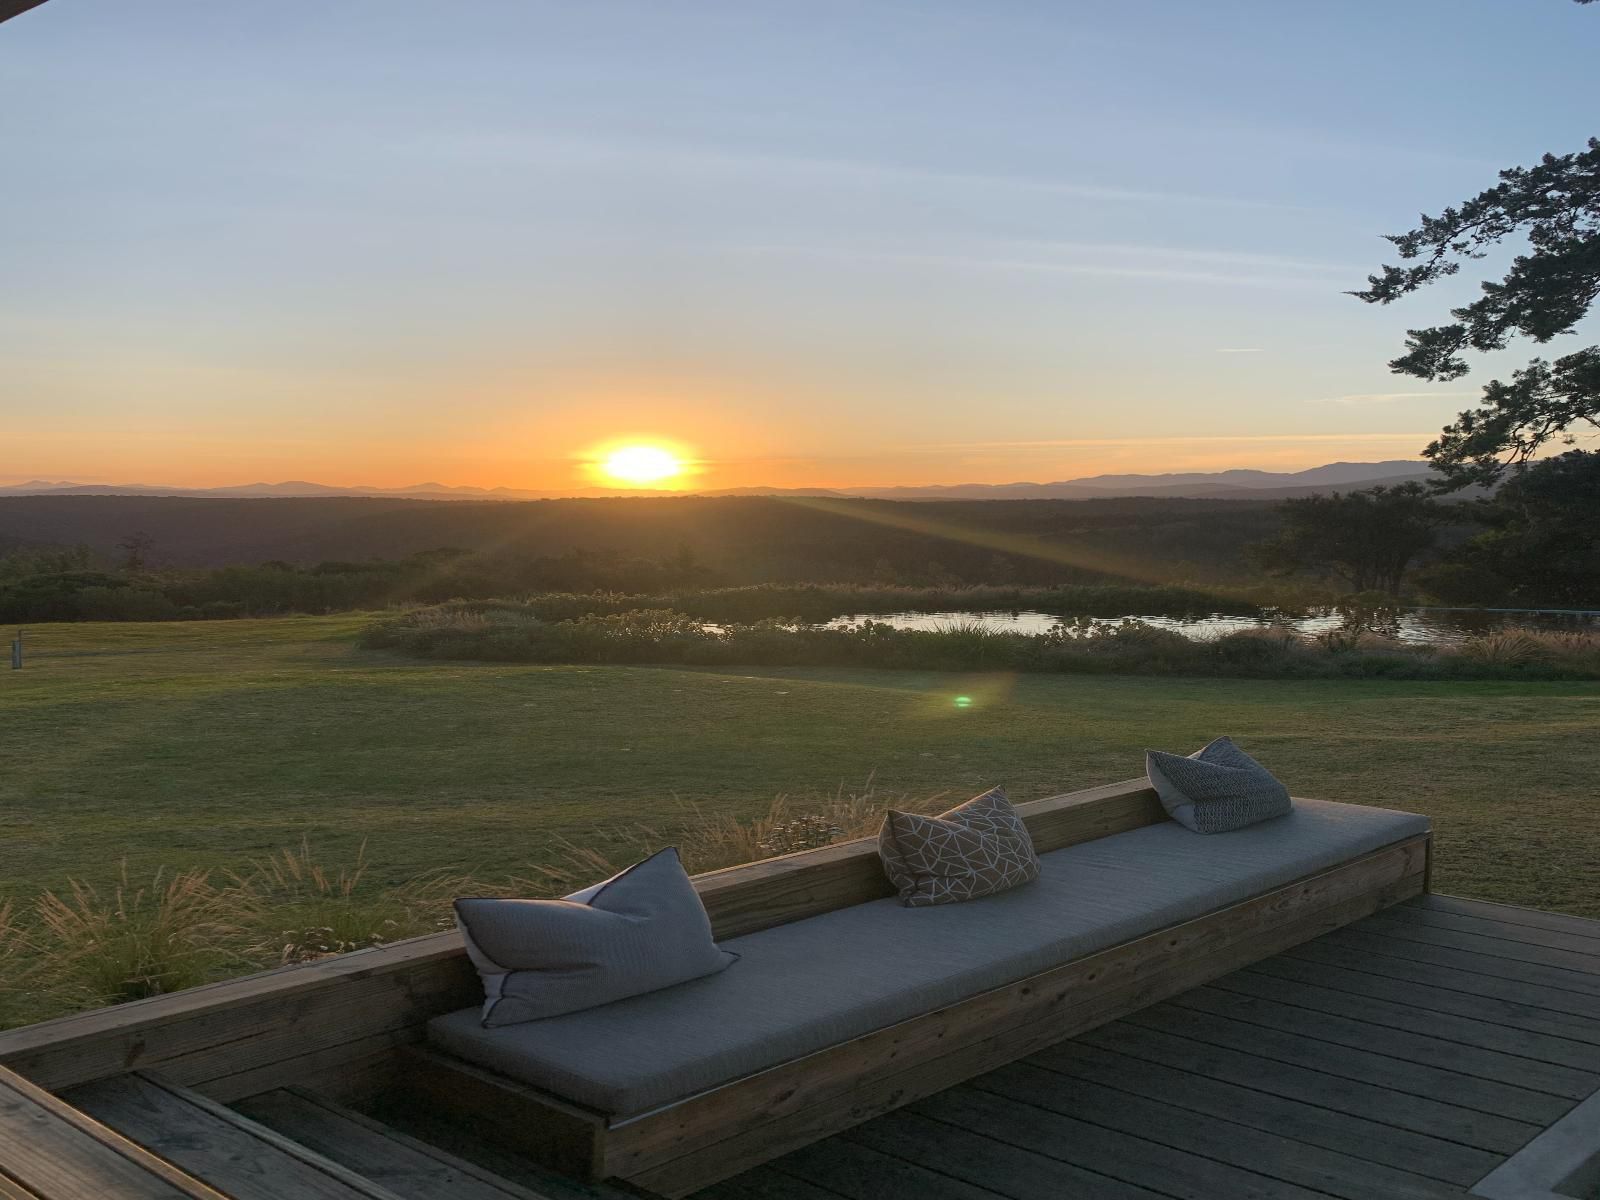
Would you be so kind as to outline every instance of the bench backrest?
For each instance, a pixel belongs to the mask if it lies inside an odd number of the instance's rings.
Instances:
[[[137,1068],[153,1069],[225,1102],[291,1083],[334,1090],[354,1086],[364,1071],[385,1071],[393,1047],[419,1038],[428,1018],[481,1001],[482,989],[456,932],[445,932],[0,1032],[0,1063],[54,1090]],[[891,894],[871,837],[694,877],[720,940]],[[1142,778],[1018,805],[1041,854],[1166,819],[1153,792]]]
[[[878,857],[876,836],[698,875],[694,880],[719,941],[893,894]],[[1016,808],[1027,825],[1037,851],[1043,853],[1168,819],[1155,793],[1143,778],[1020,804]]]

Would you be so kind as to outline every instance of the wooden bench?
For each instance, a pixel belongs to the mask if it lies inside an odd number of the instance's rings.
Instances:
[[[404,1080],[431,1103],[470,1116],[481,1130],[584,1179],[620,1178],[666,1196],[679,1196],[1235,970],[1425,890],[1430,837],[1421,834],[1184,922],[644,1113],[620,1118],[590,1111],[536,1088],[428,1048],[407,1049]],[[891,895],[871,838],[704,875],[695,880],[721,940]],[[1139,780],[1018,806],[1040,854],[1168,820],[1152,790]]]
[[[1319,935],[1426,890],[1430,841],[1422,834],[1189,921],[638,1116],[616,1120],[419,1047],[429,1018],[481,1002],[482,990],[457,933],[443,933],[0,1033],[0,1064],[54,1091],[142,1069],[225,1103],[294,1085],[348,1101],[409,1087],[554,1167],[590,1178],[618,1177],[667,1195],[680,1195]],[[694,881],[721,940],[890,895],[871,838],[701,875]],[[1136,780],[1018,805],[1041,854],[1167,820],[1144,780]]]

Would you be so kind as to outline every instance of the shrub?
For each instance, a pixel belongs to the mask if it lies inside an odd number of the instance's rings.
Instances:
[[[179,619],[184,612],[161,592],[135,587],[111,587],[91,586],[78,591],[76,598],[79,616],[84,620],[105,621],[162,621]]]
[[[119,883],[108,897],[83,881],[70,880],[65,894],[47,890],[35,900],[33,929],[24,931],[14,919],[9,925],[18,958],[32,950],[32,970],[25,970],[19,982],[80,1004],[107,1004],[166,993],[203,983],[217,966],[232,956],[222,947],[243,931],[241,919],[248,907],[240,896],[214,886],[207,871],[193,870],[168,876],[159,871],[148,887],[134,887],[128,880],[125,862]]]
[[[361,887],[367,870],[364,842],[351,863],[330,868],[317,861],[306,839],[297,847],[254,862],[246,874],[233,876],[238,894],[248,897],[250,911],[258,916],[257,925],[265,928],[265,937],[248,948],[253,954],[265,954],[281,963],[305,962],[451,927],[450,899],[468,890],[469,880],[446,874],[425,876],[400,886],[375,891]]]

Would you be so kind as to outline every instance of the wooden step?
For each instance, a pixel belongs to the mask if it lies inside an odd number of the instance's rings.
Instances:
[[[148,1073],[130,1073],[82,1085],[64,1094],[62,1099],[234,1200],[403,1200],[396,1194],[341,1165],[204,1096]]]
[[[291,1086],[253,1097],[234,1106],[245,1115],[385,1186],[404,1200],[628,1200],[649,1194],[630,1187],[581,1182],[560,1177],[526,1159],[495,1150],[467,1131],[406,1107],[404,1118],[407,1131],[312,1092]]]
[[[0,1197],[4,1200],[226,1200],[221,1194],[24,1078],[0,1066]]]
[[[235,1110],[386,1188],[404,1200],[550,1200],[547,1197],[309,1092],[293,1088],[270,1091],[235,1104]]]

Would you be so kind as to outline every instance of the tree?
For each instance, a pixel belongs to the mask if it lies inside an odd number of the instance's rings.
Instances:
[[[155,544],[154,539],[142,531],[135,531],[118,544],[125,553],[123,568],[130,572],[141,572],[147,564],[149,554]]]
[[[1537,461],[1508,481],[1491,500],[1478,506],[1478,515],[1488,529],[1449,555],[1445,563],[1429,571],[1423,586],[1445,599],[1588,608],[1600,603],[1600,454],[1575,451]]]
[[[1422,484],[1408,483],[1343,494],[1319,495],[1287,500],[1280,508],[1286,526],[1281,535],[1252,548],[1253,557],[1270,572],[1288,574],[1311,570],[1327,571],[1343,579],[1353,593],[1379,591],[1398,596],[1406,570],[1415,559],[1434,544],[1438,528],[1447,518],[1446,510]]]
[[[1407,331],[1407,352],[1389,363],[1393,371],[1431,381],[1457,380],[1469,372],[1465,352],[1502,350],[1515,334],[1542,344],[1574,330],[1600,294],[1600,139],[1590,138],[1585,150],[1561,156],[1546,154],[1536,167],[1502,170],[1499,184],[1435,217],[1424,215],[1418,228],[1387,238],[1411,266],[1385,265],[1356,296],[1369,303],[1387,304],[1458,272],[1463,261],[1483,258],[1490,248],[1515,235],[1525,235],[1530,253],[1518,255],[1499,282],[1484,281],[1480,298],[1451,311],[1452,323]],[[1506,382],[1496,379],[1485,385],[1478,407],[1462,412],[1423,452],[1443,475],[1446,489],[1498,482],[1509,468],[1521,468],[1553,441],[1572,444],[1576,426],[1600,427],[1600,346],[1590,346],[1549,361],[1536,357]]]

